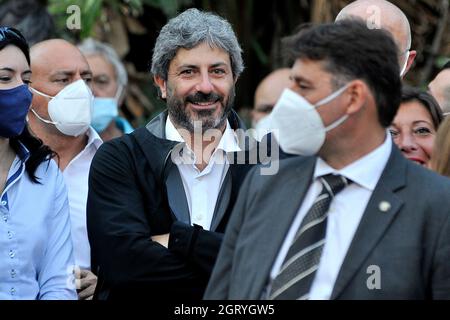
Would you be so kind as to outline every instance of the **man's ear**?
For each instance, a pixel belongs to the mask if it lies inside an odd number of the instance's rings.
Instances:
[[[159,76],[154,76],[154,80],[155,84],[159,87],[161,93],[161,97],[162,99],[166,99],[167,95],[167,91],[166,80],[165,80]]]
[[[417,51],[413,50],[411,50],[408,59],[407,66],[405,71],[405,75],[406,75],[413,65],[414,62],[417,55]]]
[[[349,94],[350,103],[347,109],[347,114],[350,115],[359,112],[363,107],[366,103],[369,93],[369,89],[366,83],[360,80],[354,80],[349,86],[348,90]]]

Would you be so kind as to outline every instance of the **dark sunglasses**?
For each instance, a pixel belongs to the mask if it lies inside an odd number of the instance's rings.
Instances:
[[[26,43],[26,40],[22,34],[17,29],[10,27],[0,27],[0,41],[2,41],[6,39],[17,39],[21,41]]]

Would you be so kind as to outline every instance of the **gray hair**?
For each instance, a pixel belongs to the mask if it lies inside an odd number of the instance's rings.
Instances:
[[[92,38],[87,38],[80,44],[77,46],[84,55],[102,55],[106,60],[112,64],[115,70],[117,82],[122,86],[124,90],[128,83],[128,78],[126,70],[124,66],[116,52],[112,47],[104,43],[102,43]]]
[[[205,42],[214,48],[220,48],[229,53],[232,70],[235,79],[239,77],[244,68],[242,57],[242,50],[238,42],[235,34],[229,22],[222,18],[214,14],[207,12],[202,12],[194,8],[185,11],[176,17],[171,19],[161,30],[156,42],[153,53],[151,69],[152,74],[166,80],[169,67],[171,61],[175,56],[179,48],[191,49],[200,44]]]

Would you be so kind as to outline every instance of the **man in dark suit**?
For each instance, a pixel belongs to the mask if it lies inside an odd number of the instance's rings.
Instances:
[[[310,27],[289,38],[285,45],[296,60],[290,73],[294,83],[282,96],[272,115],[280,130],[274,134],[284,151],[304,155],[281,161],[278,175],[264,176],[253,170],[247,176],[232,214],[216,264],[205,294],[207,299],[450,299],[450,181],[405,159],[392,142],[387,129],[398,108],[401,94],[400,71],[395,43],[387,32],[379,29],[370,30],[362,20],[343,20],[336,23]]]
[[[95,297],[101,299],[145,299],[149,297],[167,299],[201,299],[219,249],[225,229],[242,181],[252,164],[256,163],[259,150],[257,142],[251,143],[245,136],[236,134],[243,125],[232,108],[234,97],[234,86],[243,68],[241,49],[229,22],[215,15],[190,9],[171,20],[163,27],[156,42],[152,62],[152,72],[162,98],[166,100],[168,110],[159,115],[144,128],[140,128],[133,133],[104,144],[94,158],[90,173],[87,212],[88,233],[92,251],[92,265],[99,278]]]

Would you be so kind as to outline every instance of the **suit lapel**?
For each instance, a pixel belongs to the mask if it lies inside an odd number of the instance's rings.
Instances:
[[[316,158],[311,157],[307,159],[303,159],[299,161],[299,165],[293,173],[282,177],[287,177],[278,189],[271,195],[275,199],[281,199],[281,201],[275,203],[267,215],[263,216],[265,229],[262,232],[263,236],[255,249],[255,257],[254,261],[258,261],[259,264],[255,271],[250,291],[250,297],[257,299],[261,299],[261,293],[266,285],[269,278],[272,267],[288,232],[304,198],[309,188],[313,174]],[[286,195],[292,195],[293,198],[286,199]]]
[[[215,231],[221,221],[227,210],[230,201],[232,188],[231,168],[229,168],[220,190],[217,200],[210,229],[211,231]]]
[[[172,211],[178,220],[186,224],[190,225],[190,214],[185,192],[180,174],[176,166],[172,166],[172,167],[168,174],[166,182],[167,194],[169,205]]]
[[[403,200],[394,193],[405,185],[406,168],[406,161],[395,146],[393,146],[392,153],[384,171],[370,199],[340,270],[330,299],[337,299],[357,272],[366,272],[362,269],[365,260],[383,236],[403,204]]]
[[[227,157],[229,162],[229,167],[221,187],[219,193],[214,211],[210,231],[216,231],[226,213],[229,209],[230,201],[235,201],[240,187],[247,173],[253,166],[248,156],[255,150],[248,150],[248,148],[242,140],[238,138],[240,142],[240,147],[245,151],[227,153]],[[254,143],[252,143],[252,144],[254,148]]]

